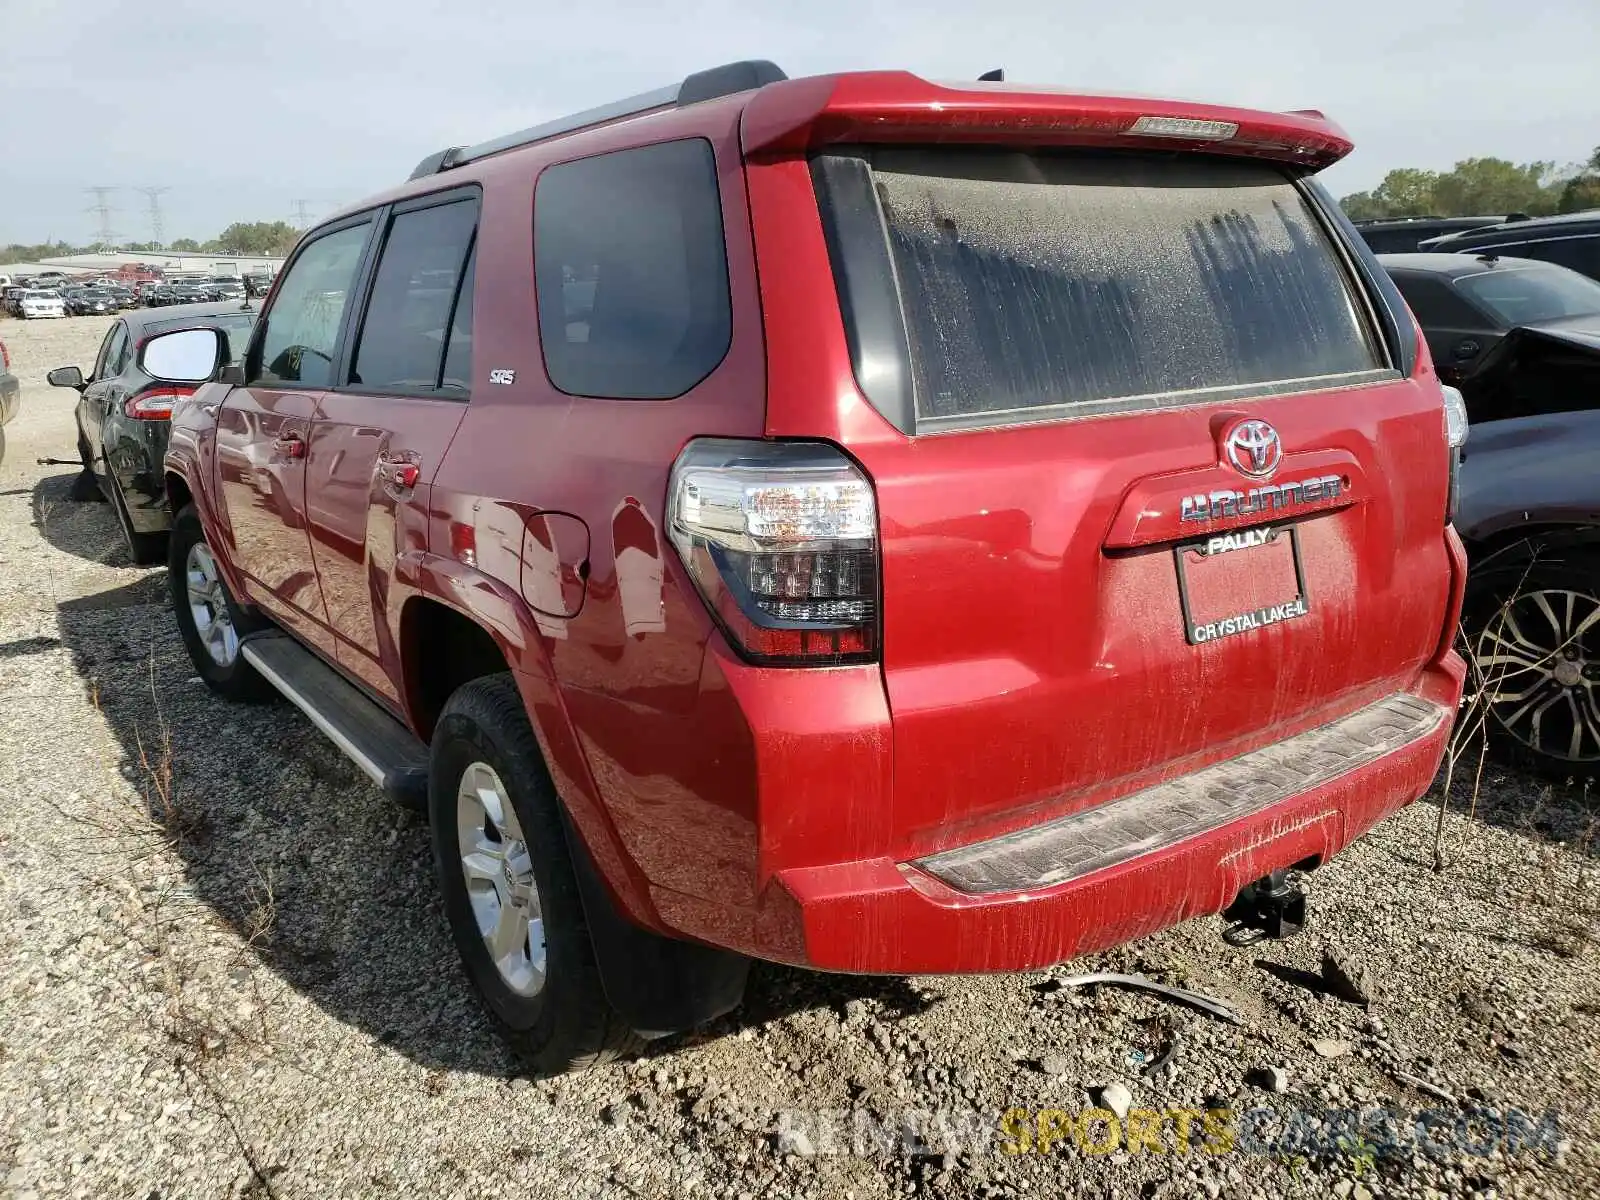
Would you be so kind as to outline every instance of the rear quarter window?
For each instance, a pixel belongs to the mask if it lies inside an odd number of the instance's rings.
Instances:
[[[1341,386],[1389,374],[1361,301],[1350,284],[1339,251],[1299,190],[1274,166],[1211,159],[880,147],[866,152],[903,316],[918,427],[992,423],[1138,409]]]
[[[731,341],[731,304],[719,189],[711,144],[703,139],[687,139],[605,154],[548,168],[539,176],[534,199],[534,241],[539,330],[547,371],[553,386],[569,394],[622,399],[667,399],[683,394],[709,375],[725,357]]]

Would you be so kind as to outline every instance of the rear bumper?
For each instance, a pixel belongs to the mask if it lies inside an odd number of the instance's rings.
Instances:
[[[961,973],[1035,969],[1134,939],[1229,905],[1243,886],[1280,867],[1326,861],[1386,816],[1423,794],[1438,771],[1460,694],[1465,665],[1449,653],[1426,672],[1416,692],[1389,698],[1400,706],[1384,728],[1410,733],[1391,747],[1371,724],[1356,736],[1377,751],[1370,755],[1324,757],[1324,779],[1280,797],[1276,788],[1297,778],[1293,770],[1255,789],[1241,782],[1264,765],[1248,754],[1141,795],[1172,801],[1185,786],[1199,806],[1208,798],[1238,799],[1241,785],[1261,804],[1244,803],[1222,823],[1084,874],[1052,883],[1062,869],[1045,855],[1016,855],[1018,837],[1035,850],[1048,847],[1052,830],[1045,826],[908,864],[881,859],[783,871],[763,893],[757,927],[763,954],[819,969],[871,973]],[[1330,747],[1360,713],[1302,735]]]

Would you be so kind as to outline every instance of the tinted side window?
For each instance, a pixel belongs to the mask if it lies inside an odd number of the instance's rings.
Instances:
[[[478,206],[474,199],[399,213],[391,220],[353,360],[350,383],[365,387],[406,392],[431,391],[438,387],[442,362],[451,331],[452,311],[476,225]]]
[[[1390,253],[1416,251],[1420,237],[1432,236],[1432,232],[1423,234],[1413,230],[1362,230],[1360,234],[1374,253]]]
[[[306,246],[289,269],[269,310],[261,317],[266,328],[246,368],[247,382],[270,386],[281,384],[321,387],[331,384],[335,344],[370,227],[364,223],[325,235]]]
[[[1443,328],[1486,328],[1491,324],[1484,315],[1478,313],[1442,281],[1431,277],[1394,275],[1394,281],[1424,329]]]
[[[127,340],[125,325],[120,321],[113,324],[104,340],[91,375],[92,379],[103,379],[117,374],[118,370],[115,365]]]
[[[1570,268],[1595,279],[1600,279],[1600,236],[1546,240],[1509,248],[1509,252],[1514,255],[1553,263]]]
[[[132,364],[135,352],[134,339],[130,336],[127,326],[118,321],[116,326],[118,341],[108,362],[107,371],[109,376],[122,375]]]
[[[554,386],[569,394],[617,398],[662,399],[683,394],[710,374],[726,355],[731,339],[731,306],[720,197],[710,142],[692,139],[606,154],[549,168],[539,177],[534,202],[535,266],[541,339],[547,372]]]
[[[440,383],[442,389],[470,391],[472,352],[473,308],[475,281],[475,245],[469,256],[459,289]]]

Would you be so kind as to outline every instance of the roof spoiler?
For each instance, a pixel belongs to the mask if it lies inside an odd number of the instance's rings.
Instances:
[[[470,146],[446,148],[423,159],[407,178],[413,180],[433,175],[486,157],[580,129],[670,106],[681,107],[758,88],[789,78],[780,68],[768,60],[744,60],[693,73],[677,84],[620,100]]]

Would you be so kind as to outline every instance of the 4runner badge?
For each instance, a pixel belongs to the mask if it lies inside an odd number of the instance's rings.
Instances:
[[[511,385],[515,382],[516,373],[514,369],[492,369],[489,373],[488,379],[490,384],[497,385]]]
[[[1344,479],[1338,475],[1325,475],[1307,479],[1261,486],[1246,490],[1224,489],[1181,497],[1179,508],[1179,523],[1196,522],[1259,515],[1274,515],[1340,499],[1345,489]]]

